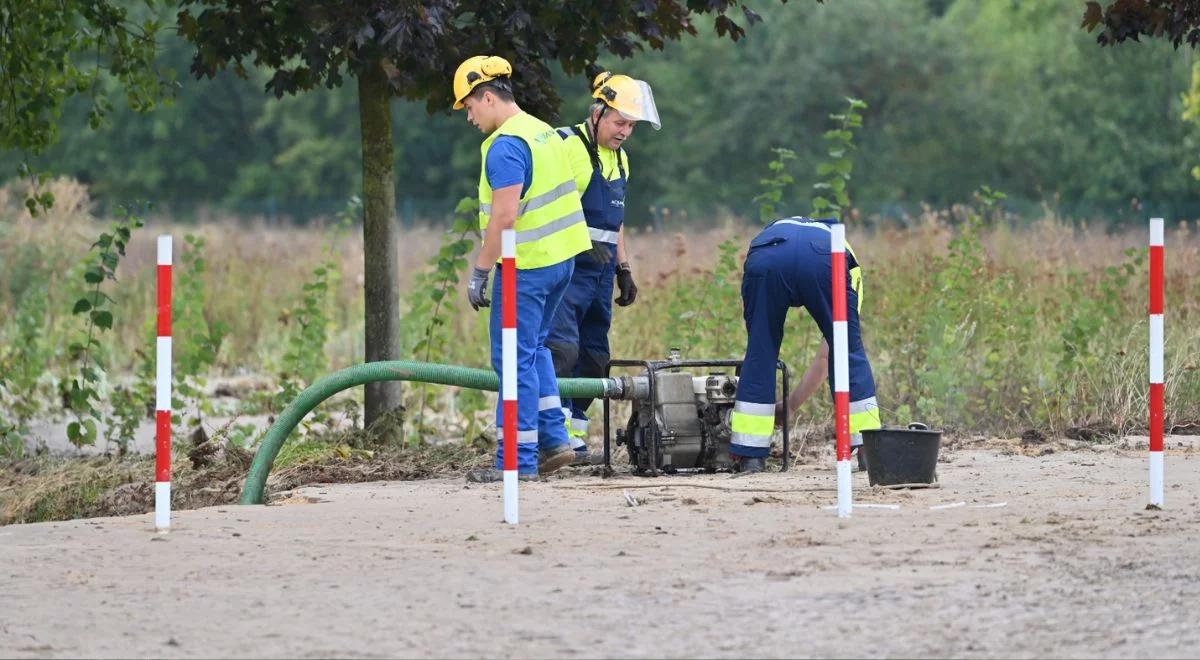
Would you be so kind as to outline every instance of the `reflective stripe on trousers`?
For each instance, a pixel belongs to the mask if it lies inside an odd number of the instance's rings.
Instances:
[[[753,403],[739,400],[735,402],[734,410],[731,416],[732,443],[746,447],[763,448],[769,448],[774,429],[775,403]]]
[[[568,408],[561,408],[566,418],[566,423],[571,446],[575,450],[585,450],[587,446],[585,439],[587,437],[588,425],[588,419],[580,419],[572,417],[572,411]]]
[[[863,400],[851,402],[849,410],[849,423],[852,447],[862,445],[862,431],[882,428],[880,411],[876,401],[876,397],[872,396]]]
[[[518,445],[532,444],[535,449],[538,441],[538,432],[536,429],[528,431],[518,431],[518,436],[517,441]],[[503,426],[497,427],[497,443],[503,444],[504,437]]]

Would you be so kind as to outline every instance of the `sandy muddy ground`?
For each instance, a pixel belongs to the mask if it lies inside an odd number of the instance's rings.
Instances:
[[[1146,512],[1146,458],[1140,451],[1056,451],[995,446],[943,452],[940,489],[897,492],[867,489],[865,475],[855,476],[859,502],[899,504],[899,510],[858,509],[848,522],[825,508],[835,502],[831,466],[802,466],[788,474],[602,480],[580,475],[522,486],[522,524],[514,529],[502,524],[499,489],[445,480],[304,488],[268,507],[225,507],[179,512],[170,535],[154,535],[149,516],[0,527],[0,656],[294,656],[566,656],[741,657],[776,656],[1017,656],[1196,657],[1200,647],[1200,452],[1175,450],[1167,458],[1167,510]]]

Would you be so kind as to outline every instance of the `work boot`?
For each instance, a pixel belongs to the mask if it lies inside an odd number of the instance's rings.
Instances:
[[[868,470],[867,458],[861,445],[854,448],[857,458],[857,469],[864,472]]]
[[[503,471],[494,467],[485,467],[471,470],[466,473],[466,481],[469,483],[495,483],[503,481]],[[527,473],[518,473],[518,481],[537,481],[539,477],[535,474]]]
[[[540,449],[538,467],[539,475],[547,475],[571,464],[575,460],[576,452],[570,448],[569,443],[546,449]]]
[[[588,466],[593,464],[593,457],[587,445],[574,450],[574,459],[569,465],[573,467],[584,466]]]
[[[761,473],[765,471],[765,457],[738,457],[735,464],[735,469],[738,473],[743,474]]]

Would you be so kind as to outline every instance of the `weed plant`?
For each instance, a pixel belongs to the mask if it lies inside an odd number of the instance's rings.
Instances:
[[[898,221],[864,218],[847,229],[864,269],[864,334],[887,424],[921,420],[959,432],[1011,435],[1032,427],[1057,434],[1084,427],[1114,434],[1142,430],[1146,426],[1147,338],[1146,228],[1115,229],[1068,223],[1048,212],[1034,219],[1005,214],[1003,202],[984,189],[971,204],[932,210]],[[176,269],[177,293],[194,286],[197,323],[175,328],[177,351],[207,349],[211,354],[196,362],[196,397],[206,399],[217,381],[251,376],[266,381],[266,396],[245,398],[243,413],[270,411],[290,352],[308,363],[290,362],[299,382],[357,363],[362,353],[361,240],[356,231],[336,234],[327,228],[272,227],[255,221],[214,220],[201,226],[176,225],[166,218],[148,217],[147,227],[132,234],[111,290],[112,330],[105,333],[107,380],[152,388],[145,362],[153,353],[154,235],[197,236],[183,251],[203,252],[203,267],[182,257]],[[23,208],[21,191],[0,191],[0,451],[15,452],[34,420],[67,416],[61,390],[79,372],[67,349],[80,335],[83,318],[70,312],[81,295],[86,253],[106,223],[91,216],[82,186],[62,180],[54,184],[55,206],[35,219]],[[629,228],[627,240],[640,294],[635,306],[615,309],[612,339],[614,358],[658,358],[674,345],[687,357],[740,358],[746,346],[739,291],[744,248],[760,226],[729,221],[717,228],[670,235]],[[404,340],[411,359],[489,368],[487,319],[462,302],[462,264],[478,247],[472,235],[433,229],[408,230],[400,244]],[[1189,221],[1167,225],[1167,426],[1200,420],[1200,322],[1200,243]],[[406,420],[418,437],[474,440],[488,425],[493,394],[417,387],[406,389],[408,411],[425,411]],[[782,358],[797,371],[808,363],[820,337],[801,309],[790,314]],[[296,309],[323,315],[323,346],[297,332]],[[821,395],[804,406],[801,419],[828,420],[832,404]],[[316,290],[319,266],[337,265]],[[804,213],[779,207],[778,215]]]

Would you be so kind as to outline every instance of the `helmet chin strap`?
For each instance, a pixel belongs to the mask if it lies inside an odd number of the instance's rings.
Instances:
[[[598,114],[594,109],[584,123],[584,128],[587,135],[579,134],[583,141],[594,170],[602,172],[602,168],[598,150],[598,124],[604,113],[607,108],[607,104],[601,106]]]
[[[588,122],[585,122],[591,139],[591,150],[596,151],[600,145],[599,140],[599,124],[608,108],[607,104],[601,104],[598,112],[593,112]],[[598,159],[598,152],[596,156]]]
[[[598,145],[598,126],[600,121],[608,109],[608,104],[601,104],[601,106],[598,113],[594,113],[594,117],[589,127],[591,130],[591,134],[593,142]]]

